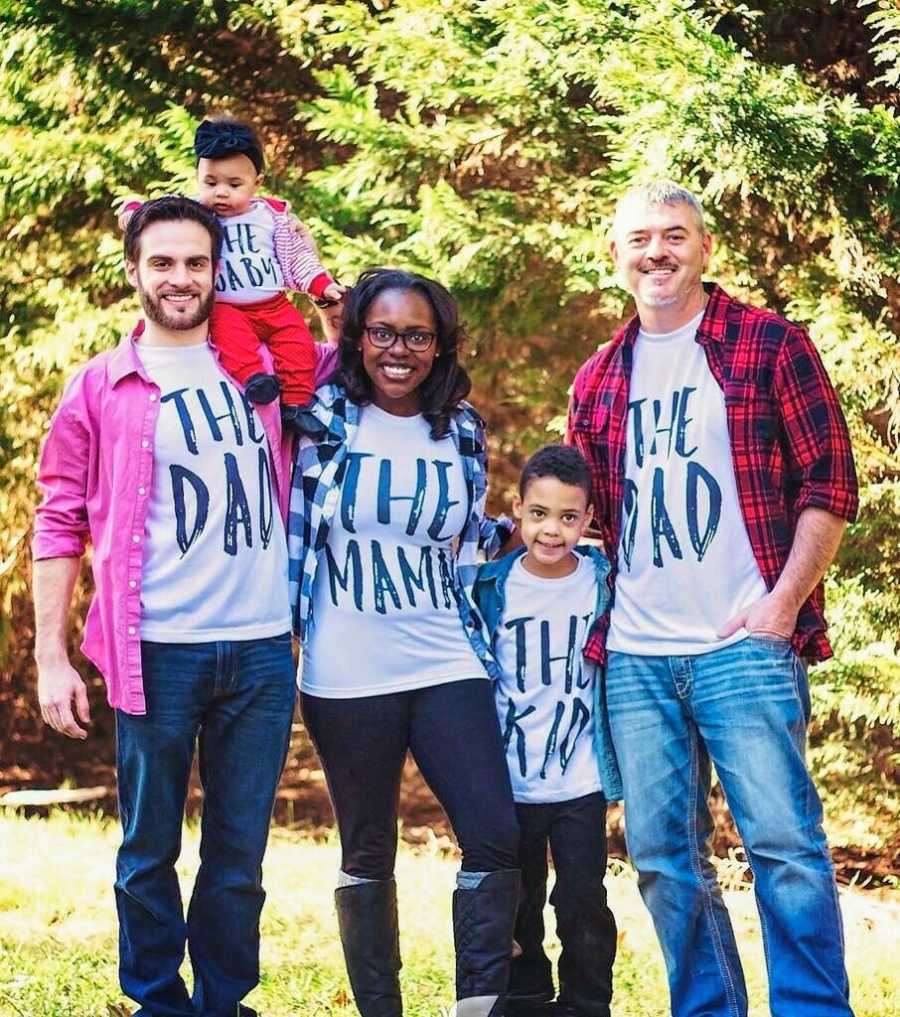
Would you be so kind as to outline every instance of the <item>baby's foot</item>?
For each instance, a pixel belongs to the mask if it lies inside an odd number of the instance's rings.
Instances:
[[[307,429],[303,425],[303,421],[309,411],[307,406],[281,403],[281,418],[283,427],[287,430],[295,432],[305,431]]]
[[[267,404],[277,399],[281,389],[280,383],[274,374],[258,372],[249,378],[245,387],[245,394],[248,399],[257,404]]]

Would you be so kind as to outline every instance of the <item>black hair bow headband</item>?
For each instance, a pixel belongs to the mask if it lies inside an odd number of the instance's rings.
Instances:
[[[197,129],[194,140],[194,149],[198,160],[202,158],[217,159],[236,154],[244,154],[252,161],[257,172],[262,170],[263,160],[258,141],[251,130],[242,124],[228,123],[220,123],[204,120]]]

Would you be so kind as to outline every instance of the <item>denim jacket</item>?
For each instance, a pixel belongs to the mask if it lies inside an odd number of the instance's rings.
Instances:
[[[316,573],[340,499],[347,459],[358,430],[360,407],[352,402],[343,388],[333,383],[318,388],[313,402],[304,415],[304,435],[297,444],[288,518],[289,584],[294,630],[304,642],[309,635]],[[487,455],[483,421],[469,403],[462,403],[451,420],[449,435],[461,459],[468,499],[467,522],[456,540],[455,590],[461,624],[474,650],[491,678],[499,677],[497,666],[484,640],[479,621],[470,604],[471,587],[475,579],[479,548],[489,555],[499,547],[508,534],[503,521],[484,516],[487,484]]]
[[[515,562],[525,554],[525,548],[520,548],[500,558],[481,565],[476,576],[473,597],[485,630],[485,636],[493,653],[495,645],[495,638],[505,607],[505,583]],[[595,683],[595,747],[604,795],[610,801],[622,799],[621,778],[613,747],[606,704],[605,670],[597,666],[597,679]],[[610,594],[607,583],[610,565],[606,555],[597,547],[584,545],[576,548],[575,553],[591,559],[595,568],[597,584],[597,601],[591,630],[607,609]],[[585,660],[585,666],[594,666],[592,662]]]

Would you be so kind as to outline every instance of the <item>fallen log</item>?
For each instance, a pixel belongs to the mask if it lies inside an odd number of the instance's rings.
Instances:
[[[86,788],[26,789],[10,791],[0,797],[0,805],[13,808],[57,805],[62,804],[76,804],[103,799],[113,793],[105,785]]]

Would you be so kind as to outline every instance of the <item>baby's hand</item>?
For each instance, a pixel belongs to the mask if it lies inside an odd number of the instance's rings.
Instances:
[[[120,230],[124,232],[129,221],[135,212],[141,207],[144,199],[137,195],[127,195],[121,202],[120,208],[117,217],[117,222]]]
[[[337,302],[341,300],[346,292],[347,288],[337,283],[330,283],[325,289],[322,294],[325,299]]]

